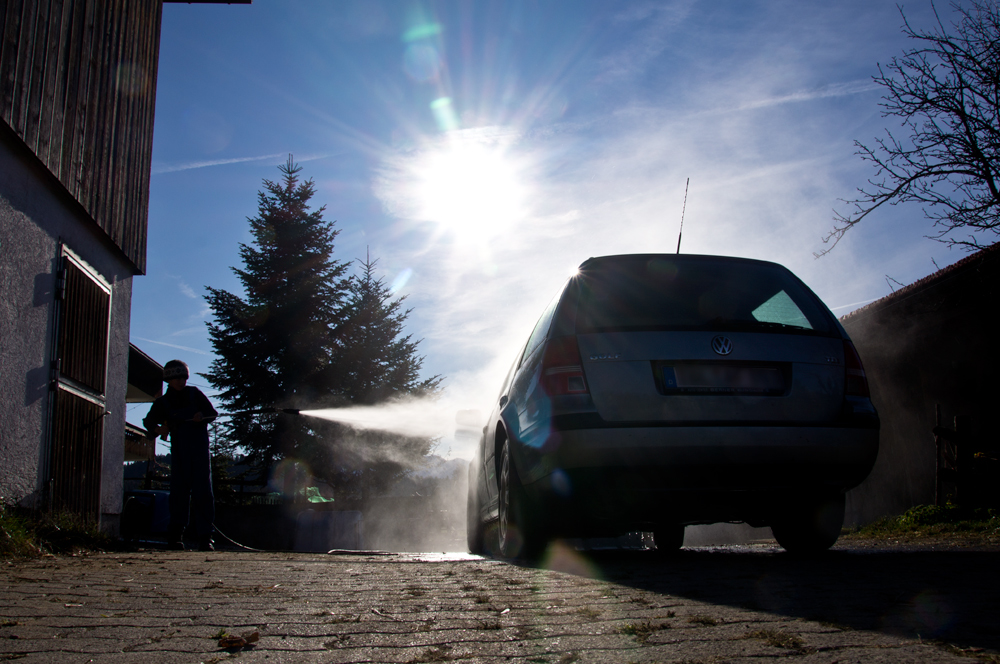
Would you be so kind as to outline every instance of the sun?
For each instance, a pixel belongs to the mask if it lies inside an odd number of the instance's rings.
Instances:
[[[452,235],[460,242],[484,242],[507,229],[524,215],[525,188],[518,163],[501,147],[459,140],[453,140],[427,151],[414,167],[415,193],[418,218],[438,224],[441,230]]]

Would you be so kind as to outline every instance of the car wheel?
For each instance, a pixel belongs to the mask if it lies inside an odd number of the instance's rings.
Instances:
[[[485,548],[484,543],[485,528],[481,519],[479,498],[477,488],[473,482],[469,488],[467,502],[467,542],[470,553],[477,554],[482,554]]]
[[[681,524],[668,523],[656,526],[653,533],[655,549],[656,554],[660,556],[668,556],[679,551],[683,544],[685,527]]]
[[[827,550],[836,542],[843,526],[845,511],[845,495],[841,495],[802,501],[803,507],[791,511],[772,526],[772,533],[779,544],[790,553],[804,554],[819,553]]]
[[[537,526],[537,521],[532,514],[512,460],[509,449],[509,445],[506,441],[502,447],[499,481],[499,517],[497,525],[498,546],[500,555],[506,558],[522,557],[530,559],[536,557],[544,548],[544,538]]]

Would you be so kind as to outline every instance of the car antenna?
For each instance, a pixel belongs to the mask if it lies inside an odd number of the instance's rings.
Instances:
[[[682,212],[676,253],[679,254],[680,250],[683,228],[683,224],[686,208],[686,201],[688,193],[688,189],[690,178],[687,178],[685,187],[685,191],[683,203],[682,208]]]

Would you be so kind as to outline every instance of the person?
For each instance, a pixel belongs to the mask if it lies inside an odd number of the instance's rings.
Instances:
[[[185,385],[190,375],[188,366],[180,360],[171,360],[164,365],[163,380],[169,385],[164,394],[155,400],[143,422],[144,426],[154,439],[159,435],[165,439],[169,433],[171,448],[171,486],[169,498],[170,518],[168,533],[168,547],[184,550],[184,530],[188,529],[190,512],[191,527],[187,534],[197,538],[200,550],[207,551],[214,550],[213,540],[215,510],[211,476],[211,463],[207,423],[219,415],[208,399],[197,387]]]

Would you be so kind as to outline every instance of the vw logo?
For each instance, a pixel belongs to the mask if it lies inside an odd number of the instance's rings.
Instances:
[[[731,340],[725,336],[720,335],[713,338],[711,344],[714,351],[720,355],[727,355],[731,353],[733,349],[733,346]]]

